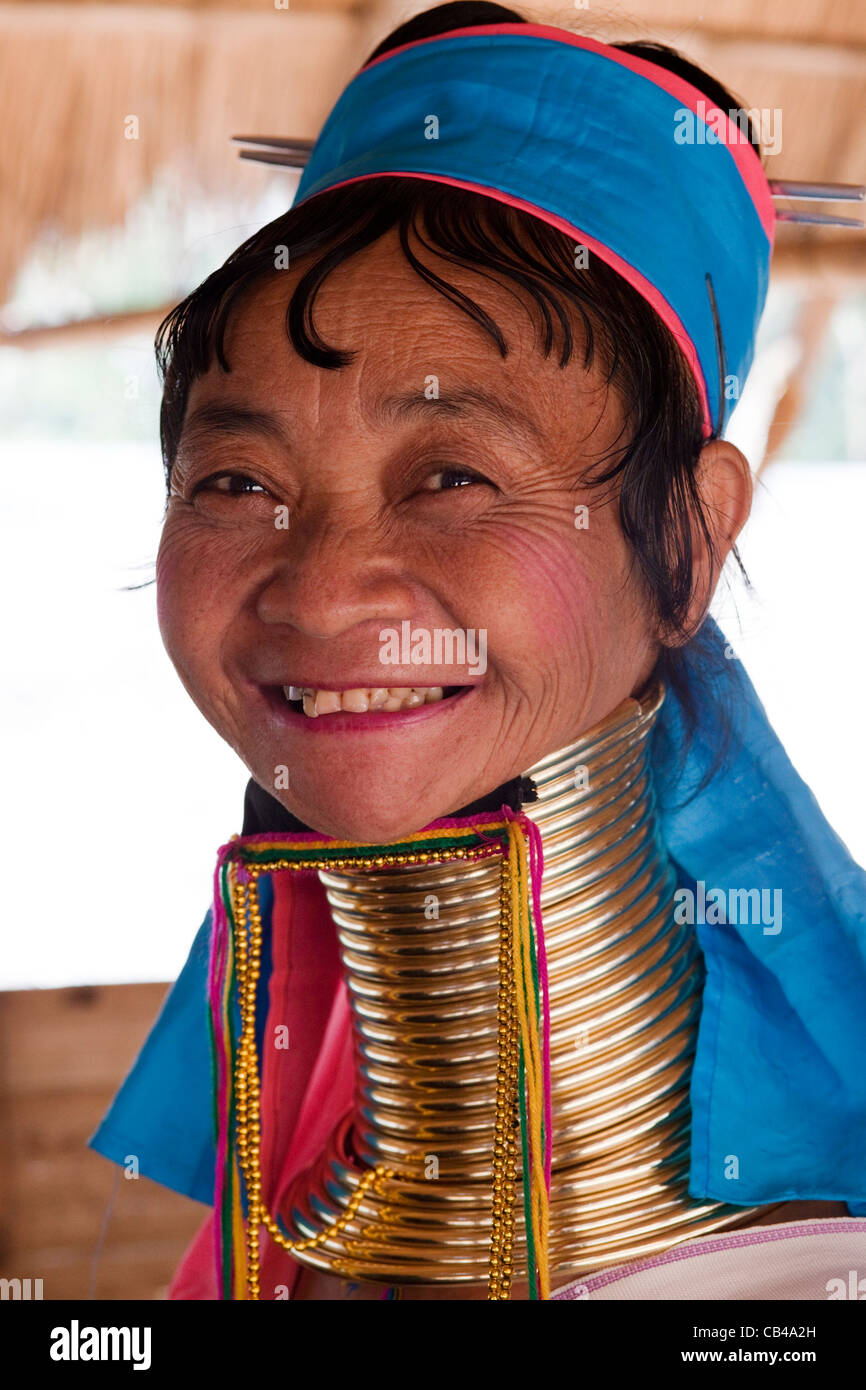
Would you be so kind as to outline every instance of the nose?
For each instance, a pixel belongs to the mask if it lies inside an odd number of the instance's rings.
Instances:
[[[332,514],[298,519],[283,533],[272,570],[257,593],[256,610],[259,620],[268,625],[283,625],[312,638],[333,639],[366,623],[398,621],[412,614],[415,584],[409,572],[408,561],[393,543],[387,545],[375,523]]]

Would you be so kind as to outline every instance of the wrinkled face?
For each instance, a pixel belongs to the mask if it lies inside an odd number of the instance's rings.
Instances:
[[[326,371],[299,358],[286,334],[284,314],[300,269],[279,273],[234,311],[226,340],[230,374],[214,367],[191,388],[157,565],[160,624],[165,645],[191,697],[260,783],[311,828],[339,838],[386,842],[455,812],[578,736],[645,684],[657,656],[656,627],[637,583],[617,517],[616,500],[581,484],[588,469],[620,436],[621,406],[598,368],[587,374],[578,351],[564,370],[540,351],[537,320],[515,286],[448,265],[443,273],[491,314],[510,346],[504,360],[489,334],[410,270],[393,232],[331,273],[316,300],[315,323],[326,344],[357,352],[350,366]]]

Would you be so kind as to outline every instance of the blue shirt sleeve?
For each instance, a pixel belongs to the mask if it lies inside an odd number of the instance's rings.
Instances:
[[[213,1089],[208,1017],[207,984],[211,916],[209,912],[196,936],[188,958],[130,1072],[89,1142],[89,1147],[120,1165],[134,1157],[143,1176],[209,1205],[213,1202],[215,1159]]]

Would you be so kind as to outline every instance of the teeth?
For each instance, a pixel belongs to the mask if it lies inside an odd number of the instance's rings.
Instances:
[[[369,699],[367,691],[361,689],[345,690],[342,695],[342,707],[346,710],[357,713],[367,712],[369,708]],[[337,699],[339,702],[339,695]]]
[[[340,692],[287,685],[282,688],[286,699],[295,702],[301,699],[304,714],[311,718],[344,711],[355,713],[378,711],[394,712],[440,701],[444,698],[444,687],[410,688],[406,687],[384,688],[358,688]]]
[[[337,712],[341,707],[340,696],[337,692],[323,691],[319,691],[314,693],[308,692],[313,694],[314,707],[316,715],[328,714]]]

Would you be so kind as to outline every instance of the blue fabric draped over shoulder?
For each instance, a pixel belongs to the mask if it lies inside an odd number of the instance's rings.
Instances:
[[[665,804],[670,751],[682,745],[683,711],[672,691],[665,702],[653,745],[664,838],[692,902],[738,903],[737,894],[756,890],[773,910],[743,923],[729,909],[719,923],[698,909],[695,925],[707,972],[691,1088],[692,1117],[691,1194],[744,1205],[806,1199],[845,1201],[853,1215],[866,1215],[866,876],[825,820],[812,793],[792,767],[739,661],[730,672],[740,728],[726,764],[697,791],[715,737],[709,710],[700,721],[677,787],[676,804]],[[141,1052],[93,1138],[90,1147],[120,1164],[134,1153],[145,1176],[203,1202],[212,1202],[214,1169],[213,1105],[206,995],[209,916]],[[712,623],[707,638],[717,649],[725,640]]]
[[[208,1205],[213,1203],[216,1153],[213,1080],[208,1014],[207,982],[212,914],[210,909],[197,933],[183,970],[172,988],[138,1056],[93,1137],[88,1146],[120,1165],[136,1155],[140,1172],[159,1183]],[[262,975],[267,979],[271,964],[269,880],[265,877],[259,882],[263,914]],[[262,990],[258,1001],[257,1036],[261,1048],[267,1013],[267,991]]]

